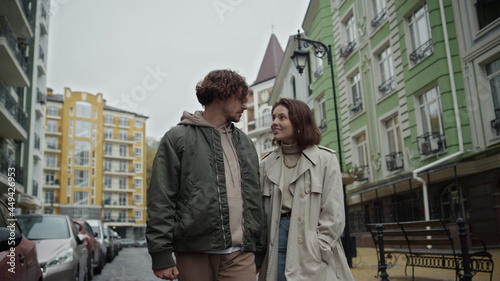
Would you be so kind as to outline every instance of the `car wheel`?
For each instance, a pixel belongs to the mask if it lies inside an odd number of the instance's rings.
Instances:
[[[105,264],[105,258],[101,250],[100,252],[99,259],[99,263],[97,267],[95,267],[94,272],[94,274],[99,274],[101,273],[103,268]]]
[[[94,253],[92,253],[90,257],[89,255],[89,260],[87,262],[87,270],[88,280],[92,280],[93,278],[94,273],[93,269],[94,259]]]

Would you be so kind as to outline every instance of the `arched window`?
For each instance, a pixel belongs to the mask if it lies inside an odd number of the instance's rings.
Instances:
[[[271,126],[272,120],[272,118],[271,109],[268,107],[262,110],[262,126],[263,128],[267,128]]]
[[[459,218],[465,218],[464,207],[464,199],[462,195],[462,191],[461,187],[455,184],[452,184],[443,190],[441,197],[441,201],[442,219],[448,219],[455,220]]]

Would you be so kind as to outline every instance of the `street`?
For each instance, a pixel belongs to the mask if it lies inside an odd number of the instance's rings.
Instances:
[[[132,247],[133,248],[123,248],[111,263],[107,263],[101,273],[94,276],[94,281],[156,281],[160,280],[153,273],[151,266],[151,260],[146,247],[140,247],[136,248]]]

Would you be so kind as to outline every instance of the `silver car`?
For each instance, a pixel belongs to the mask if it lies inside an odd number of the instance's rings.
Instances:
[[[102,269],[106,263],[108,254],[107,250],[108,246],[108,241],[104,236],[104,226],[101,220],[95,219],[88,219],[86,220],[91,227],[94,233],[94,234],[98,234],[94,237],[100,242],[101,251],[100,252],[101,257],[100,260],[101,260],[100,267]]]
[[[81,239],[73,223],[69,217],[64,215],[33,214],[31,215],[19,215],[17,219],[26,237],[31,240],[37,243],[37,248],[38,260],[42,269],[44,281],[62,281],[87,280],[87,264],[88,254],[84,239]]]

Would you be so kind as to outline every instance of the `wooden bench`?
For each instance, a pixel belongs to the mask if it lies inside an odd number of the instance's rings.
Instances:
[[[490,273],[490,281],[492,281],[494,264],[491,255],[487,250],[483,242],[481,251],[469,251],[465,222],[463,219],[457,219],[459,239],[454,239],[448,226],[454,226],[442,220],[419,221],[405,222],[370,224],[367,225],[368,229],[372,236],[377,251],[378,265],[377,277],[379,272],[382,281],[386,281],[388,276],[386,269],[394,266],[397,262],[399,256],[403,256],[406,261],[405,268],[405,274],[407,274],[407,269],[410,265],[412,269],[412,281],[415,277],[414,272],[414,267],[434,268],[455,270],[456,274],[456,280],[460,280],[469,281],[478,272]]]

